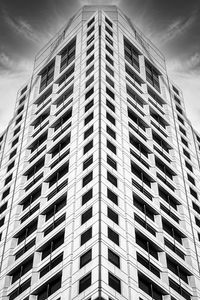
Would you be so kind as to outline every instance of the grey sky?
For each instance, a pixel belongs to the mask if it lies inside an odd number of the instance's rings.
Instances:
[[[191,120],[195,128],[200,132],[200,51],[200,0],[194,0],[187,1],[179,0],[118,0],[113,1],[83,0],[14,0],[0,0],[0,107],[0,132],[4,130],[13,114],[17,90],[28,80],[32,71],[34,56],[44,45],[68,20],[83,4],[117,4],[124,12],[158,48],[162,51],[166,58],[168,71],[170,76],[180,87],[183,91],[189,119]]]

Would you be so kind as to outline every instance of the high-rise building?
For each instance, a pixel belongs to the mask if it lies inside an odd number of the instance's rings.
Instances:
[[[200,137],[186,117],[182,93],[179,88],[169,80],[163,55],[131,22],[116,6],[85,6],[73,16],[66,26],[44,47],[36,57],[32,76],[29,82],[18,92],[14,116],[0,139],[0,193],[0,299],[5,300],[137,300],[200,300],[200,201]]]

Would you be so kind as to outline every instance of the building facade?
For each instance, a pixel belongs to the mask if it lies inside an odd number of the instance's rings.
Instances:
[[[73,16],[66,26],[44,47],[36,57],[31,80],[18,92],[14,116],[5,132],[0,137],[0,193],[0,299],[5,300],[137,300],[200,300],[200,193],[200,137],[186,117],[182,91],[168,79],[164,57],[159,51],[131,22],[116,6],[85,6]]]

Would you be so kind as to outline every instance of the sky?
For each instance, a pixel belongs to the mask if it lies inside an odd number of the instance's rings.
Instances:
[[[13,115],[15,104],[16,96],[18,89],[28,81],[32,73],[34,57],[37,53],[59,30],[82,5],[93,4],[113,4],[118,6],[161,51],[164,55],[166,59],[168,73],[170,78],[182,89],[184,97],[188,117],[191,121],[195,129],[200,133],[200,0],[194,0],[187,1],[179,0],[101,0],[11,0],[0,0],[0,133],[5,129]]]

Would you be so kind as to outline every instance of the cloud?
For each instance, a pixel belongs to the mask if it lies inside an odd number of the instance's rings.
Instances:
[[[3,12],[4,18],[6,22],[9,26],[11,28],[17,33],[21,35],[27,39],[35,43],[37,43],[39,42],[39,38],[37,32],[35,32],[31,25],[25,20],[21,19],[23,18],[18,18],[18,19],[10,17],[6,11],[4,10]]]
[[[20,74],[28,74],[29,72],[31,73],[33,67],[33,63],[31,61],[24,58],[18,59],[20,58],[12,58],[3,52],[1,52],[0,55],[0,73],[1,75],[5,74],[3,75],[15,74],[13,75]]]
[[[182,74],[189,77],[195,75],[200,74],[200,53],[196,52],[195,53],[186,58],[187,57],[176,58],[169,60],[167,64],[167,69],[171,72],[181,75]]]
[[[186,65],[187,69],[192,70],[194,70],[198,68],[200,64],[200,53],[196,53],[192,55],[188,60],[187,62],[186,60]]]
[[[108,4],[108,1],[106,0],[79,0],[81,5],[104,5]],[[119,5],[121,1],[122,0],[110,0],[109,3],[109,5]]]
[[[163,33],[162,31],[162,37],[160,37],[160,42],[165,44],[170,41],[186,33],[186,31],[190,29],[191,27],[195,22],[197,14],[197,11],[196,11],[189,16],[190,17],[184,18],[179,18],[173,21]]]

